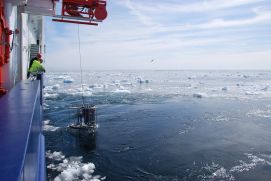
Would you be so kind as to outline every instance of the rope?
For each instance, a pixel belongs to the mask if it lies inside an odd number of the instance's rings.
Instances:
[[[81,48],[80,34],[79,23],[78,26],[78,47],[79,53],[80,67],[81,82],[82,94],[82,99],[83,105],[85,105],[84,96],[83,81],[83,76],[82,67],[82,63]]]

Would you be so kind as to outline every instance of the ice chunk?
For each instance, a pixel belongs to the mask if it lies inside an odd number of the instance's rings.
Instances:
[[[92,163],[82,163],[82,157],[74,157],[66,158],[65,160],[65,156],[60,152],[53,152],[53,154],[50,150],[46,152],[46,157],[50,159],[56,160],[61,162],[57,164],[49,164],[46,168],[60,172],[60,173],[55,179],[54,177],[54,181],[66,181],[83,180],[96,181],[105,180],[106,178],[99,175],[93,175],[93,174],[95,170],[95,165]]]
[[[55,80],[62,80],[66,78],[65,76],[57,76],[59,77],[54,77]]]
[[[64,159],[65,159],[65,157],[62,152],[55,152],[57,151],[51,152],[51,150],[48,150],[46,153],[46,157],[53,160],[60,161]]]
[[[57,98],[58,96],[58,94],[56,93],[45,93],[44,96],[44,98]]]
[[[122,84],[125,86],[133,86],[133,84],[129,82],[126,82]]]
[[[248,91],[244,94],[249,95],[259,95],[259,93],[258,92]]]
[[[149,83],[151,81],[147,80],[142,79],[144,78],[138,77],[137,80],[137,82],[141,84],[145,83]]]
[[[90,85],[89,88],[96,90],[100,90],[105,88],[105,85],[97,84],[92,84],[94,85]]]
[[[121,87],[121,84],[119,83],[115,83],[114,85],[119,88]]]
[[[212,174],[213,177],[216,178],[228,178],[229,177],[225,168],[223,168],[223,167],[219,169]]]
[[[44,124],[49,124],[50,122],[50,120],[44,120]]]
[[[63,83],[73,83],[74,81],[74,80],[70,78],[67,78],[63,80]]]
[[[268,91],[270,87],[268,84],[267,86],[266,86],[262,89],[260,90],[264,91]]]
[[[52,90],[58,90],[60,86],[61,85],[57,84],[52,86]]]
[[[47,123],[47,121],[44,121],[43,130],[46,131],[55,131],[59,129],[59,127],[54,127],[56,126],[49,125],[49,119]]]
[[[152,91],[154,90],[150,88],[146,88],[148,89],[145,89],[145,91]]]
[[[44,125],[43,130],[46,131],[52,131],[53,132],[59,129],[59,127],[57,127],[50,125]]]
[[[90,85],[89,88],[94,88],[98,86],[98,84],[92,84],[94,85]]]
[[[130,94],[131,93],[129,90],[123,89],[117,89],[113,92],[116,93]]]
[[[206,97],[208,96],[204,93],[195,93],[194,92],[193,97],[197,98],[201,98]]]

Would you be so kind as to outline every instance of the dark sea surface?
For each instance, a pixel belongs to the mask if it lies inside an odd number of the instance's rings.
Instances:
[[[221,72],[215,71],[97,71],[84,74],[83,92],[80,84],[80,73],[48,73],[46,80],[44,115],[44,131],[46,140],[48,180],[159,180],[163,181],[172,180],[264,180],[271,180],[271,88],[269,88],[271,72],[251,71],[225,71]],[[98,117],[98,126],[96,134],[87,136],[70,134],[67,127],[73,121],[74,111],[69,106],[82,103],[82,92],[85,96],[85,102],[96,105]]]

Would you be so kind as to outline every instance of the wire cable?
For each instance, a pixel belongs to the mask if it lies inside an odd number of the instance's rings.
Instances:
[[[82,66],[82,62],[81,47],[80,32],[80,28],[78,23],[78,47],[79,53],[80,67],[81,84],[82,94],[82,98],[83,106],[85,105],[84,96],[83,80],[83,75]]]

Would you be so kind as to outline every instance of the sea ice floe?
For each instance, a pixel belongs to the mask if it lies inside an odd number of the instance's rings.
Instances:
[[[258,92],[248,91],[244,94],[249,95],[259,95],[259,93]]]
[[[85,96],[92,96],[94,94],[90,91],[84,91],[82,94]]]
[[[62,152],[55,152],[57,151],[51,152],[51,150],[48,150],[46,153],[46,157],[53,160],[57,161],[61,161],[61,160],[65,159],[65,157]]]
[[[90,87],[88,88],[93,88],[102,87],[98,84],[93,84],[88,86]]]
[[[105,83],[101,86],[103,86],[103,89],[108,89],[109,86],[107,86],[109,85]]]
[[[84,91],[81,90],[83,89],[77,88],[79,89],[75,89],[78,91],[73,91],[72,90],[71,95],[76,95],[76,96],[80,95],[83,96],[81,95],[86,96],[92,96],[93,95],[92,90],[84,89]]]
[[[52,79],[57,80],[62,80],[66,78],[66,76],[57,76],[59,77],[55,77]]]
[[[94,89],[92,90],[98,91],[102,90],[106,88],[106,86],[102,84],[92,84],[94,85],[90,85],[89,88]]]
[[[216,122],[225,122],[230,121],[230,118],[224,115],[219,115],[215,116],[212,116],[210,120]]]
[[[57,98],[58,97],[58,93],[46,93],[48,92],[44,93],[43,97],[44,95],[44,98]]]
[[[203,93],[195,93],[194,92],[193,97],[198,98],[208,97],[207,96],[207,94]]]
[[[122,80],[119,82],[126,83],[129,81],[127,80]]]
[[[147,91],[153,91],[153,89],[149,88],[143,90]]]
[[[121,84],[120,83],[116,83],[114,84],[115,86],[116,87],[120,88],[121,86]]]
[[[190,76],[186,78],[190,80],[192,79],[195,78]]]
[[[52,86],[52,90],[58,90],[60,86],[59,84],[56,84]]]
[[[50,120],[46,120],[42,123],[44,123],[43,126],[43,130],[46,131],[55,131],[59,129],[59,127],[56,127],[52,125],[48,125],[50,124]]]
[[[51,125],[44,125],[43,128],[44,131],[55,131],[59,129],[59,127],[55,127]]]
[[[131,91],[124,89],[117,89],[112,93],[123,94],[130,94],[131,92]]]
[[[107,84],[109,87],[115,87],[115,84],[111,83]]]
[[[63,80],[63,83],[73,83],[75,81],[71,78],[67,78]]]
[[[126,82],[121,85],[125,86],[133,86],[133,84],[129,82]]]
[[[262,89],[260,90],[264,91],[268,91],[270,87],[268,84],[267,86],[266,86]]]
[[[81,87],[75,88],[76,92],[77,92],[80,91],[78,92],[86,91],[90,91],[94,90],[88,87],[83,86]]]
[[[49,124],[50,122],[50,120],[44,120],[44,124]]]
[[[137,80],[137,82],[141,84],[145,83],[149,83],[151,81],[147,80],[142,79],[144,78],[138,77]]]
[[[54,178],[54,181],[72,181],[76,180],[87,181],[98,181],[105,180],[106,178],[99,175],[93,175],[93,174],[95,170],[95,165],[92,163],[82,163],[82,156],[76,157],[65,158],[65,157],[62,152],[53,152],[49,150],[49,151],[46,152],[46,157],[50,160],[51,164],[47,165],[47,168],[59,172],[58,176]]]

